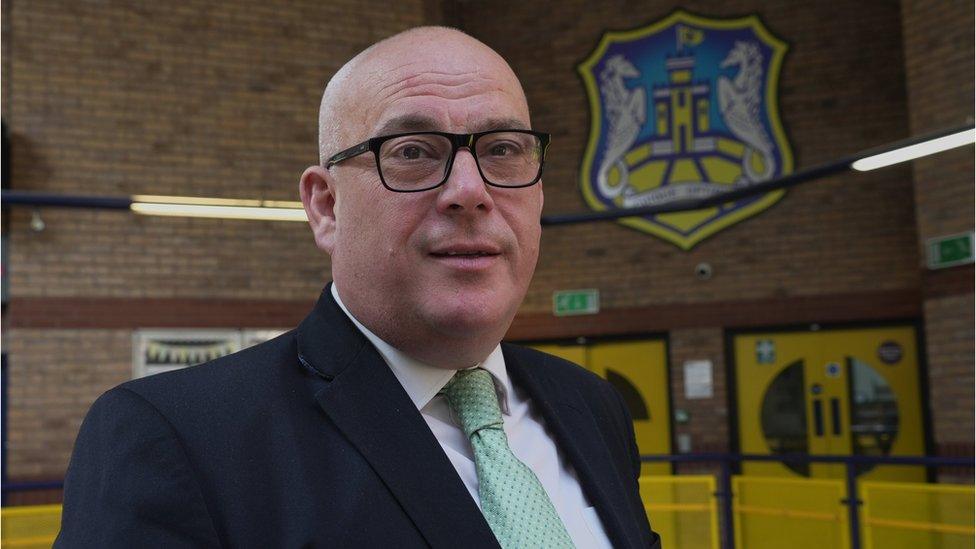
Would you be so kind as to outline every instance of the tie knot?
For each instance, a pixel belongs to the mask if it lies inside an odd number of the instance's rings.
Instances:
[[[485,370],[478,368],[458,371],[441,391],[447,398],[450,406],[457,416],[468,439],[475,433],[483,429],[492,427],[501,429],[503,422],[494,384],[491,378],[491,374]]]

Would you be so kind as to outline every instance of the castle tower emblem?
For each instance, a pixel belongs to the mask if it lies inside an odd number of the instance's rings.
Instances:
[[[757,17],[715,21],[679,11],[656,23],[633,31],[605,33],[595,50],[578,66],[591,104],[591,130],[581,172],[581,188],[587,204],[596,210],[649,206],[687,198],[705,197],[771,179],[793,171],[793,157],[779,118],[775,89],[786,45],[768,32]],[[781,190],[703,210],[623,219],[619,222],[667,240],[684,249],[690,249],[704,238],[770,207],[784,195]]]

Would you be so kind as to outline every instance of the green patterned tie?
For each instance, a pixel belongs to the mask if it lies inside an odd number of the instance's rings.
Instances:
[[[462,429],[472,444],[479,486],[479,493],[483,514],[503,549],[524,548],[574,548],[573,543],[546,492],[533,472],[512,453],[502,426],[503,421],[490,372],[479,368],[459,371],[441,391],[458,417]]]

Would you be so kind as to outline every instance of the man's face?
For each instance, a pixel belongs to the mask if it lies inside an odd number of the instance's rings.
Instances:
[[[543,197],[541,183],[527,188],[505,189],[485,185],[469,150],[460,149],[447,182],[436,189],[414,193],[395,193],[382,186],[373,155],[368,153],[332,167],[329,172],[335,183],[335,230],[332,257],[333,276],[343,300],[355,316],[386,341],[412,355],[442,363],[423,348],[444,344],[450,347],[467,340],[492,347],[502,338],[525,294],[538,258]],[[420,130],[466,133],[505,128],[530,128],[528,110],[521,89],[509,68],[489,50],[481,50],[464,40],[453,44],[410,42],[396,48],[400,55],[385,53],[357,88],[358,104],[347,120],[357,130],[346,130],[346,135],[356,135],[344,148],[372,136]]]

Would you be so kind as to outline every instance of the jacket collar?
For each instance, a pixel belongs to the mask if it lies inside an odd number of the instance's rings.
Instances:
[[[309,373],[314,398],[335,425],[370,464],[432,547],[498,547],[489,526],[421,415],[380,355],[338,306],[327,287],[310,314],[299,326],[297,331],[299,360]]]

